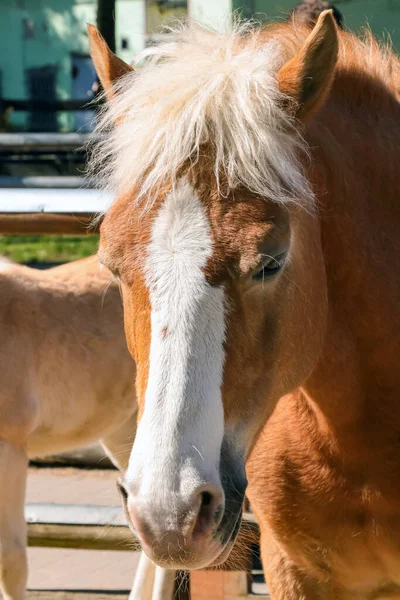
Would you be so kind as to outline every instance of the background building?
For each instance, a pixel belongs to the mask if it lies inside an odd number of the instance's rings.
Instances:
[[[89,100],[93,97],[96,87],[96,77],[89,55],[86,23],[96,23],[97,0],[1,0],[0,37],[0,99],[11,100],[27,100],[36,102],[68,99]],[[294,7],[295,0],[115,0],[116,43],[116,53],[129,62],[135,54],[147,44],[157,42],[159,26],[173,16],[189,15],[201,21],[217,25],[229,19],[233,10],[239,9],[247,16],[254,15],[261,20],[285,18],[288,11]],[[400,48],[400,0],[337,0],[337,5],[344,14],[346,26],[356,30],[368,21],[374,33],[379,36],[385,31],[391,35],[396,48]],[[10,103],[0,102],[1,121],[0,127],[14,130],[23,129],[34,131],[58,131],[84,130],[89,128],[91,111],[57,112],[52,110],[17,112],[7,109]]]

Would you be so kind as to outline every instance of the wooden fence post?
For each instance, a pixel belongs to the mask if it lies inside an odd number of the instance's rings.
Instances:
[[[209,572],[193,571],[190,577],[190,600],[240,600],[248,596],[248,573],[241,571],[217,571]]]

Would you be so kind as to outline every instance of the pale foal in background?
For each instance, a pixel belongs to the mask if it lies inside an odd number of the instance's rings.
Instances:
[[[28,458],[71,450],[99,440],[115,465],[123,472],[127,466],[136,430],[137,406],[134,386],[135,366],[126,346],[123,324],[122,304],[118,285],[106,267],[100,270],[97,256],[43,271],[18,265],[0,256],[0,570],[0,588],[6,600],[22,600],[25,596],[27,574],[26,551],[26,525],[24,519],[25,486]],[[166,600],[172,596],[174,573],[162,572],[155,577],[155,565],[143,555],[138,568],[131,596],[131,600]]]

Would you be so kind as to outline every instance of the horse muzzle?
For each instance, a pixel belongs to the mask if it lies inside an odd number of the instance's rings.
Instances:
[[[192,492],[186,501],[173,495],[162,504],[152,501],[151,497],[144,498],[131,493],[127,485],[119,478],[118,486],[127,520],[132,531],[138,537],[143,549],[151,560],[161,567],[172,569],[201,569],[213,564],[219,564],[227,557],[235,539],[240,526],[243,497],[239,498],[226,498],[222,487],[210,483],[199,486]]]

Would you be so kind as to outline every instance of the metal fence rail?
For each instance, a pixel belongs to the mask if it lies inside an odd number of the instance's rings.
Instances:
[[[101,213],[107,210],[113,199],[113,195],[94,189],[58,189],[40,188],[28,189],[2,188],[0,191],[0,213],[53,213],[58,214]]]
[[[5,176],[0,176],[0,188],[28,188],[33,189],[37,188],[58,189],[91,189],[95,187],[95,182],[91,179],[78,176],[25,176],[21,177]]]
[[[35,151],[43,152],[58,151],[85,150],[89,135],[81,133],[0,133],[0,153]]]

